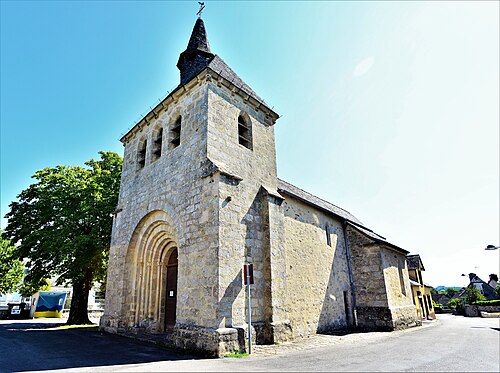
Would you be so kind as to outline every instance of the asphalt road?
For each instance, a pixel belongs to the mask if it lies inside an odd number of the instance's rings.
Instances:
[[[361,333],[342,336],[321,336],[283,345],[259,347],[254,355],[245,358],[199,359],[189,355],[180,354],[118,336],[99,333],[95,328],[71,329],[55,328],[50,319],[31,321],[0,321],[0,372],[51,371],[58,370],[107,372],[112,371],[482,371],[500,372],[500,319],[466,318],[460,316],[440,315],[439,320],[418,328],[390,333]]]

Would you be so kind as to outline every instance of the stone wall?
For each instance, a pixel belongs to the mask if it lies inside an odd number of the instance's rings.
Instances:
[[[208,111],[207,106],[207,86],[199,84],[177,98],[176,102],[159,113],[156,119],[146,124],[125,142],[124,163],[118,207],[121,211],[117,214],[114,222],[110,254],[105,313],[100,323],[104,330],[113,331],[137,330],[144,326],[150,331],[162,331],[161,320],[155,319],[154,309],[142,309],[139,303],[150,297],[148,306],[158,310],[161,306],[161,291],[154,287],[153,279],[147,281],[142,278],[143,288],[137,289],[139,268],[144,267],[141,273],[156,271],[155,266],[162,266],[161,258],[156,263],[145,263],[141,257],[137,257],[139,246],[151,231],[156,235],[151,238],[151,249],[169,244],[177,246],[179,255],[177,310],[177,323],[217,328],[216,322],[218,286],[218,178],[207,174],[206,140]],[[170,127],[179,114],[182,118],[181,144],[174,149],[169,146]],[[159,126],[163,127],[162,156],[155,160],[152,156],[154,134]],[[148,142],[145,166],[141,169],[137,163],[139,147],[145,138]]]
[[[124,137],[125,153],[118,208],[113,227],[108,276],[105,312],[101,320],[101,329],[112,332],[161,333],[165,344],[212,356],[246,349],[247,317],[247,298],[243,284],[242,267],[246,261],[254,264],[254,283],[251,291],[254,338],[257,343],[271,343],[347,327],[354,322],[354,298],[351,292],[343,226],[339,220],[290,196],[281,196],[277,191],[276,159],[273,122],[268,116],[207,74],[174,94],[171,103],[155,114],[155,118],[143,121]],[[391,251],[373,244],[369,239],[353,231],[348,234],[352,255],[355,290],[358,302],[358,320],[363,327],[393,329],[409,325],[414,307],[398,294],[404,285]],[[174,249],[178,250],[177,316],[175,327],[165,334],[166,260]],[[238,143],[238,117],[243,112],[251,126],[253,145],[250,149]],[[180,115],[182,119],[180,146],[170,145],[172,126]],[[155,141],[161,127],[163,131],[161,157],[154,156]],[[144,167],[138,162],[143,142],[147,143]]]
[[[271,250],[280,251],[276,240],[272,240],[271,233],[280,222],[280,215],[269,213],[269,193],[276,194],[277,179],[274,128],[264,114],[250,105],[243,99],[215,81],[208,83],[208,123],[207,156],[221,173],[219,188],[219,304],[218,315],[219,327],[234,327],[246,330],[247,309],[246,294],[243,286],[242,271],[244,262],[251,262],[254,266],[254,283],[251,294],[252,304],[252,321],[256,323],[257,339],[262,342],[270,342],[274,340],[273,333],[268,333],[273,321],[272,286]],[[251,126],[253,144],[251,150],[238,143],[238,116],[243,112]]]
[[[352,304],[347,263],[342,226],[337,220],[314,208],[288,196],[287,195],[284,203],[285,227],[286,271],[287,285],[286,301],[289,319],[294,337],[302,337],[320,332],[325,332],[348,327],[348,319],[352,320],[351,308]],[[346,316],[344,297],[348,304],[348,313]],[[330,246],[327,241],[327,233],[330,237]]]
[[[499,313],[500,311],[500,306],[486,306],[472,305],[466,304],[464,308],[464,315],[468,317],[482,317],[481,312]]]
[[[113,232],[106,300],[106,311],[101,321],[101,329],[114,332],[163,332],[164,297],[162,288],[164,280],[164,251],[178,247],[178,286],[176,327],[166,338],[166,343],[191,349],[200,348],[215,356],[223,351],[245,349],[241,336],[246,332],[246,296],[243,286],[242,267],[246,260],[254,263],[255,283],[252,287],[252,311],[258,338],[263,342],[273,342],[277,330],[285,337],[287,328],[277,318],[283,311],[284,281],[275,281],[282,294],[272,297],[272,285],[276,270],[283,272],[282,263],[276,263],[275,269],[271,269],[271,245],[282,247],[282,215],[276,187],[276,162],[273,126],[269,118],[208,76],[177,96],[171,106],[158,113],[156,118],[126,137],[124,164],[119,202]],[[238,143],[238,117],[244,111],[252,126],[253,148],[248,149]],[[174,148],[169,143],[172,124],[180,114],[182,119],[180,146]],[[162,156],[157,159],[153,155],[154,140],[159,128],[163,128]],[[148,143],[144,168],[138,162],[138,155],[144,141]],[[188,335],[197,341],[181,341]]]
[[[406,262],[405,254],[385,245],[376,242],[350,227],[347,227],[353,270],[353,274],[357,305],[357,316],[358,326],[363,329],[393,330],[415,326],[420,324],[413,301]]]
[[[350,227],[346,227],[353,270],[353,274],[358,312],[358,322],[362,323],[362,315],[359,309],[369,308],[388,307],[388,300],[381,256],[379,247],[372,244],[371,240],[355,231]]]
[[[392,322],[391,329],[402,329],[415,326],[420,324],[417,314],[412,295],[411,286],[409,279],[408,270],[405,253],[396,250],[388,246],[380,245],[380,250],[388,300],[389,307],[392,314]]]

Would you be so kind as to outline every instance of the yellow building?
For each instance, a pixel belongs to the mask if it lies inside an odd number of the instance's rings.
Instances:
[[[431,287],[423,282],[422,275],[422,271],[425,271],[422,261],[419,255],[407,255],[408,266],[408,270],[412,291],[413,301],[417,309],[417,313],[420,320],[427,319],[435,319],[435,314],[432,302],[431,293],[430,291]]]

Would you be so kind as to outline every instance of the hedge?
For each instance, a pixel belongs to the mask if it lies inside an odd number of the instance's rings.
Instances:
[[[500,306],[500,300],[491,300],[489,301],[482,301],[474,302],[473,305],[484,306]]]

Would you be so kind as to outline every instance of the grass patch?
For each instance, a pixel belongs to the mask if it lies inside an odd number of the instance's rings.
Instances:
[[[249,356],[249,354],[247,353],[232,353],[228,354],[225,354],[224,357],[227,358],[241,358]]]
[[[94,324],[82,324],[80,325],[63,325],[55,327],[54,329],[60,330],[65,329],[69,329],[86,328],[92,328],[92,327],[96,328],[98,326]]]

